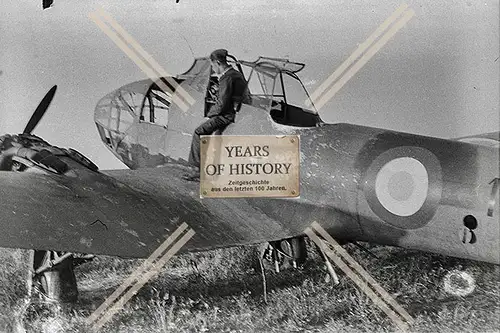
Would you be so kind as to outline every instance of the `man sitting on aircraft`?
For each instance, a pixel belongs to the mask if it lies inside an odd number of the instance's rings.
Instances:
[[[212,135],[217,130],[223,131],[229,124],[234,122],[236,113],[239,109],[246,95],[247,83],[244,77],[239,71],[234,69],[227,61],[228,50],[223,49],[214,50],[210,55],[210,60],[212,68],[219,77],[219,87],[216,102],[210,109],[205,111],[205,115],[208,119],[198,127],[194,131],[189,158],[189,162],[196,170],[192,174],[188,174],[183,177],[185,180],[199,181],[200,155],[200,135]]]

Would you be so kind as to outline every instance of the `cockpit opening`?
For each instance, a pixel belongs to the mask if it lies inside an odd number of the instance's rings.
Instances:
[[[155,83],[145,96],[143,109],[142,107],[139,120],[142,122],[147,122],[167,127],[168,123],[168,115],[171,103],[172,103],[172,95],[161,90]]]
[[[255,62],[237,61],[241,67],[247,80],[252,99],[252,105],[269,111],[272,120],[279,124],[300,127],[314,127],[319,126],[323,122],[314,106],[306,89],[299,78],[296,73],[303,69],[305,65],[301,63],[293,62],[286,59],[259,57]],[[300,106],[305,99],[311,100],[312,110]]]

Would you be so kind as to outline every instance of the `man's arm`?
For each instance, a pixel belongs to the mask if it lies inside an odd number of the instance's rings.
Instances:
[[[207,115],[210,118],[219,115],[232,113],[233,105],[232,101],[233,85],[233,81],[231,75],[226,75],[220,80],[219,87],[218,98],[215,104],[212,106]]]

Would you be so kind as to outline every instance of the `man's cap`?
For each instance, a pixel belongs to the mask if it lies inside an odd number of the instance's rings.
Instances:
[[[223,62],[227,61],[226,56],[227,58],[228,52],[226,49],[217,49],[210,54],[210,59],[214,60],[223,61]]]

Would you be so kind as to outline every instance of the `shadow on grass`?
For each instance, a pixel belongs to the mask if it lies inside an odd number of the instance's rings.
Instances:
[[[118,325],[137,325],[133,327],[149,327],[158,321],[155,316],[175,326],[181,332],[190,332],[195,327],[208,327],[216,331],[234,326],[234,330],[251,328],[255,332],[274,332],[295,329],[311,330],[320,332],[350,330],[354,329],[379,331],[394,324],[338,269],[340,284],[334,287],[323,280],[326,274],[322,260],[314,252],[301,270],[285,270],[278,274],[271,271],[266,272],[268,299],[268,304],[264,304],[262,278],[259,270],[255,270],[254,253],[248,249],[222,249],[197,254],[183,255],[173,258],[161,274],[144,285],[115,319],[111,327],[118,329]],[[490,318],[499,312],[500,296],[499,292],[500,272],[499,266],[396,248],[365,245],[378,259],[350,244],[344,247],[395,300],[417,320],[415,331],[430,332],[456,327],[465,330],[491,329],[499,322]],[[78,274],[83,286],[78,303],[65,308],[63,317],[77,323],[92,312],[141,264],[143,260],[122,260],[105,257],[83,267]],[[443,278],[449,271],[458,269],[467,272],[475,278],[477,284],[475,292],[465,297],[450,296],[443,289]],[[49,312],[39,311],[38,317],[50,316]],[[153,332],[167,332],[161,324],[162,328]],[[36,320],[37,312],[31,319]]]
[[[146,299],[150,298],[153,293],[158,297],[173,296],[184,298],[209,298],[214,300],[249,293],[258,301],[263,301],[263,281],[261,273],[252,269],[242,270],[236,267],[232,273],[227,272],[231,269],[227,267],[223,278],[211,274],[207,276],[204,272],[191,272],[181,276],[167,272],[163,273],[157,278],[150,281],[137,293],[136,297]],[[325,272],[316,260],[309,260],[301,269],[290,269],[277,273],[270,271],[266,271],[266,289],[268,294],[281,289],[301,286],[306,279],[321,280],[324,276]],[[116,284],[107,288],[96,290],[81,290],[78,306],[88,308],[104,302],[107,296],[112,294],[120,284]]]

